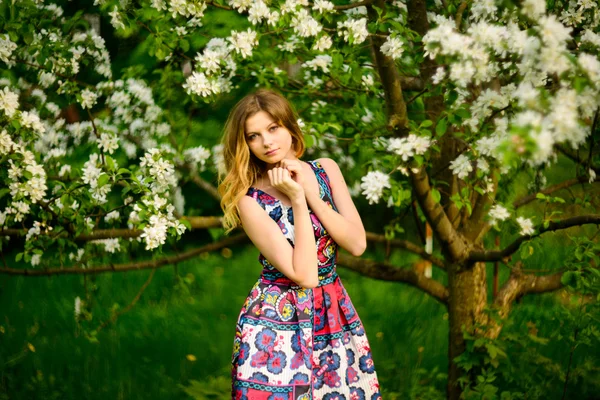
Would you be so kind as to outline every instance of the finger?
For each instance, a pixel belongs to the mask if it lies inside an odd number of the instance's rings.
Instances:
[[[272,170],[267,170],[267,173],[269,180],[270,185],[273,185],[273,177]]]
[[[284,174],[285,169],[283,168],[278,168],[279,177],[279,181],[280,183],[284,182],[285,175]]]

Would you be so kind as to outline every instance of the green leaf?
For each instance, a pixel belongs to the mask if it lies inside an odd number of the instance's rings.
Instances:
[[[0,199],[6,195],[6,194],[10,193],[10,189],[6,188],[2,188],[4,189],[0,189]]]
[[[433,125],[433,122],[430,120],[424,120],[420,125],[421,128],[424,128],[429,127]]]
[[[437,125],[436,128],[436,135],[439,137],[443,135],[446,132],[447,128],[447,119],[444,117],[439,120]]]
[[[189,50],[190,46],[188,41],[184,39],[180,39],[179,41],[179,45],[184,52],[190,51]]]
[[[438,189],[433,188],[431,192],[433,198],[436,203],[439,203],[441,199],[441,194]]]
[[[567,271],[562,275],[561,279],[561,283],[566,286],[571,286],[575,285],[576,281],[576,277],[574,272],[572,271]]]
[[[467,110],[463,108],[461,108],[456,111],[456,113],[457,115],[464,119],[467,119],[471,117],[471,113]]]
[[[316,142],[314,135],[312,135],[308,134],[304,136],[305,144],[307,148],[311,148],[315,146]]]
[[[106,155],[105,158],[106,162],[108,167],[111,171],[114,170],[115,166],[114,160],[110,156]]]
[[[546,199],[546,196],[542,193],[537,193],[536,195],[536,199]]]
[[[98,187],[101,187],[108,183],[110,177],[107,174],[103,173],[102,173],[98,179]]]

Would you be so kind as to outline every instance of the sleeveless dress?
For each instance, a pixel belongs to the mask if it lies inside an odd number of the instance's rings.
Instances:
[[[313,289],[302,288],[279,271],[261,254],[259,260],[263,267],[261,276],[251,290],[238,317],[232,357],[232,400],[381,400],[378,381],[364,327],[336,271],[337,245],[325,229],[315,214],[308,208],[315,235],[318,258],[319,286]],[[294,222],[293,209],[282,204],[277,198],[251,186],[246,195],[253,197],[278,225],[290,244],[294,247]],[[308,161],[316,175],[320,188],[320,197],[336,211],[328,176],[319,161]]]

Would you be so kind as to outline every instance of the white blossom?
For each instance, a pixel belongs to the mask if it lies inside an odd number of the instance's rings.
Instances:
[[[362,85],[368,88],[372,87],[374,84],[374,80],[372,75],[370,74],[366,74],[361,77]]]
[[[77,296],[74,301],[74,312],[75,318],[78,318],[81,313],[81,300],[79,296]]]
[[[268,18],[270,14],[270,11],[267,5],[261,0],[252,1],[250,7],[248,11],[248,20],[254,25],[260,23],[264,19]]]
[[[600,62],[597,57],[590,54],[584,53],[580,53],[578,57],[579,64],[582,68],[596,85],[600,84]]]
[[[119,146],[118,143],[118,137],[112,133],[103,132],[97,140],[98,145],[99,149],[112,155],[116,149],[117,150]]]
[[[370,124],[373,120],[374,118],[374,114],[367,108],[365,108],[365,115],[361,117],[361,121],[366,124]]]
[[[36,266],[40,264],[41,259],[41,255],[39,254],[33,254],[30,262],[32,266]]]
[[[252,55],[252,51],[254,46],[258,45],[257,34],[256,32],[249,28],[247,29],[249,30],[240,32],[232,31],[231,36],[227,38],[231,45],[229,46],[239,54],[241,54],[244,59]]]
[[[450,168],[453,172],[453,174],[458,176],[458,178],[463,179],[468,176],[470,172],[472,172],[473,168],[470,159],[465,155],[461,153],[455,160],[450,162]]]
[[[332,40],[328,35],[324,35],[318,38],[313,47],[314,50],[319,51],[324,51],[328,49],[332,46]]]
[[[362,190],[363,188],[362,194],[366,196],[367,200],[369,200],[369,204],[377,203],[381,197],[385,188],[391,188],[390,180],[388,175],[380,171],[370,171],[367,175],[362,177],[360,186]]]
[[[96,103],[98,95],[88,89],[84,89],[81,93],[81,99],[80,103],[81,105],[84,109],[88,108],[92,108]]]
[[[589,178],[589,182],[590,184],[594,182],[596,179],[596,174],[595,170],[591,169],[588,169]]]
[[[385,43],[381,47],[381,52],[386,55],[393,59],[397,59],[401,57],[404,51],[402,41],[396,37],[388,36]]]
[[[120,218],[120,214],[118,210],[114,210],[106,214],[104,218],[105,222],[109,223]]]
[[[45,128],[40,119],[38,115],[33,112],[23,111],[21,114],[21,122],[22,126],[26,128],[30,128],[35,131],[39,133],[45,133]]]
[[[29,241],[33,236],[37,236],[41,234],[41,228],[42,224],[38,221],[34,221],[32,228],[29,229],[26,235],[25,241]]]
[[[204,169],[206,161],[210,158],[210,151],[201,145],[196,147],[188,149],[184,151],[185,160],[195,166],[199,163],[202,171]]]
[[[483,158],[479,158],[478,160],[477,158],[477,168],[483,172],[484,173],[488,173],[489,171],[489,165],[487,161]]]
[[[186,90],[188,94],[195,94],[199,95],[203,97],[207,97],[213,94],[219,93],[219,90],[214,81],[209,80],[204,73],[198,72],[194,72],[191,76],[187,78],[186,83],[182,86]]]
[[[154,215],[150,217],[149,225],[148,223],[143,229],[143,233],[139,236],[145,240],[146,246],[146,250],[151,250],[158,247],[166,242],[167,232],[168,228],[167,223],[167,218]]]
[[[117,6],[115,6],[113,10],[113,11],[108,13],[111,17],[111,25],[116,29],[125,29],[125,26],[122,20]]]
[[[315,10],[319,11],[321,13],[332,11],[334,10],[334,4],[331,2],[327,0],[315,0],[312,8]]]
[[[518,223],[521,229],[520,234],[523,235],[532,235],[535,231],[534,226],[533,228],[533,223],[530,219],[521,217],[517,217],[517,223]]]
[[[13,92],[8,89],[8,87],[4,87],[4,89],[0,90],[0,110],[4,111],[4,112],[8,117],[12,117],[17,109],[19,105],[18,100],[18,94]]]
[[[41,71],[39,75],[39,82],[42,87],[47,88],[53,84],[56,80],[56,76],[52,73],[51,72]]]
[[[499,221],[503,221],[510,217],[510,214],[506,208],[500,205],[495,205],[490,209],[489,214],[491,224],[494,225]]]
[[[408,137],[402,138],[392,138],[388,140],[387,151],[394,153],[402,157],[402,161],[407,161],[416,154],[421,155],[427,151],[431,144],[431,139],[425,137],[421,137],[411,133]]]
[[[352,39],[354,44],[359,44],[365,41],[368,36],[367,23],[367,18],[355,19],[351,18],[347,20],[342,22],[338,22],[338,26],[339,34],[343,36],[345,41],[348,42]]]
[[[5,35],[0,35],[0,60],[6,63],[9,63],[9,58],[14,50],[16,50],[17,46],[14,42],[11,41],[8,34],[3,34]]]
[[[432,83],[435,85],[439,84],[445,77],[446,73],[445,68],[443,67],[439,67],[436,69],[436,73],[432,76]]]
[[[310,15],[309,11],[305,9],[302,9],[292,18],[291,25],[296,33],[301,37],[309,37],[318,35],[322,31],[322,27],[320,23]]]
[[[245,11],[252,5],[253,1],[254,0],[229,0],[229,2],[230,6],[237,10],[241,13]]]
[[[6,130],[2,130],[2,132],[0,132],[0,156],[4,156],[12,151],[14,145],[15,145],[11,137],[7,132]]]
[[[120,251],[120,246],[119,239],[117,238],[111,238],[107,239],[100,239],[91,241],[90,243],[95,244],[102,245],[104,246],[104,250],[109,253],[114,253]]]
[[[587,28],[581,38],[581,42],[584,43],[586,42],[595,45],[596,47],[600,47],[600,34],[595,33],[592,31],[588,29]]]
[[[311,68],[314,72],[319,68],[325,73],[329,73],[329,68],[332,63],[332,57],[328,55],[318,55],[312,60],[310,60],[302,64],[301,66]]]
[[[546,13],[546,0],[524,0],[522,3],[522,12],[526,15],[533,19],[537,19]]]

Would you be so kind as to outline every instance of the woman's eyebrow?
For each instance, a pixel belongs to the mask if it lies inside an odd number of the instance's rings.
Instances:
[[[246,132],[246,135],[255,134],[260,132],[256,132],[248,131],[250,132]],[[273,124],[277,122],[275,121],[273,121],[269,123],[266,127],[267,128],[268,128]]]

